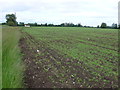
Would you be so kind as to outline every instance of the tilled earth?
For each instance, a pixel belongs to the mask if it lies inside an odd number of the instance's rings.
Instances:
[[[54,50],[46,46],[43,42],[35,40],[34,37],[33,37],[27,33],[23,32],[22,31],[23,36],[24,37],[20,39],[20,43],[21,51],[23,55],[23,59],[26,67],[24,75],[24,81],[25,87],[30,88],[92,88],[90,87],[95,88],[102,87],[107,88],[111,88],[113,83],[117,85],[117,80],[116,82],[113,78],[107,77],[105,77],[103,78],[110,81],[105,83],[104,84],[103,80],[90,73],[91,72],[98,72],[99,74],[99,71],[95,71],[95,69],[94,68],[87,70],[87,68],[86,67],[90,68],[89,67],[88,65],[87,67],[82,61],[76,60],[71,57],[66,57],[65,55],[61,55],[57,50]],[[103,72],[99,75],[104,76]],[[76,65],[74,64],[75,62],[76,64]],[[80,65],[77,65],[78,64]]]

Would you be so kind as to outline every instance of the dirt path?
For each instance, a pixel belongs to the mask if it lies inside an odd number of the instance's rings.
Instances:
[[[23,59],[25,63],[26,67],[24,80],[26,81],[24,83],[27,88],[50,88],[54,87],[61,88],[78,88],[95,87],[103,87],[103,81],[100,80],[99,82],[92,81],[88,81],[96,76],[90,74],[90,72],[85,69],[84,63],[77,60],[73,60],[71,57],[67,58],[66,58],[58,53],[58,52],[47,47],[46,47],[44,43],[39,41],[39,42],[34,39],[34,37],[33,37],[27,33],[23,32],[22,31],[23,36],[20,40],[21,53],[23,53]],[[111,87],[111,84],[106,82],[105,87]],[[78,63],[81,65],[76,65],[72,63]],[[90,69],[93,71],[94,71],[94,69]],[[39,52],[36,51],[39,50]]]

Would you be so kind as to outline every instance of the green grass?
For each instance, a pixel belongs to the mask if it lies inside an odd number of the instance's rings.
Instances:
[[[2,68],[3,72],[2,73],[2,88],[22,88],[23,86],[23,80],[22,82],[23,74],[23,66],[21,58],[20,50],[18,46],[19,43],[18,42],[20,38],[20,34],[21,35],[19,30],[21,29],[18,27],[12,27],[4,26],[2,29],[2,36],[3,34],[2,41],[2,66],[3,64]]]
[[[80,66],[82,67],[89,71],[92,74],[99,78],[99,80],[98,80],[95,78],[90,79],[91,81],[100,82],[100,80],[104,81],[105,83],[110,81],[104,80],[104,77],[114,78],[115,81],[117,81],[118,73],[118,52],[117,54],[118,46],[118,30],[116,29],[106,29],[88,28],[70,27],[32,27],[30,28],[24,28],[23,32],[24,31],[27,32],[33,36],[38,42],[42,42],[43,43],[49,48],[56,50],[57,52],[65,57],[72,57],[74,61],[75,59],[79,61],[84,63],[85,66]],[[81,64],[77,63],[72,63],[79,66]],[[117,86],[115,85],[111,85],[112,87]],[[64,66],[63,68],[66,70]],[[104,74],[104,76],[101,75]],[[58,62],[57,60],[56,62]],[[91,71],[92,69],[92,73]]]
[[[0,24],[0,90],[2,87],[2,26]]]

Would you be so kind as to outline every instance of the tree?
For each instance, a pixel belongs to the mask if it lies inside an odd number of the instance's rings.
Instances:
[[[60,26],[65,27],[72,27],[76,26],[72,23],[63,23],[61,24],[60,25]]]
[[[0,24],[5,25],[7,24],[4,22]]]
[[[24,26],[24,22],[20,22],[19,25],[20,26]]]
[[[47,24],[46,22],[44,26],[47,26]]]
[[[78,25],[78,27],[82,27],[81,23],[78,23],[77,27]]]
[[[99,25],[96,27],[99,28]]]
[[[54,26],[54,24],[48,24],[48,26]]]
[[[118,26],[118,29],[120,29],[120,23]]]
[[[101,28],[106,28],[107,26],[107,24],[106,23],[102,23],[101,26]]]
[[[35,21],[34,26],[37,26],[37,23]]]
[[[113,22],[112,27],[112,28],[117,29],[117,24],[114,24]]]
[[[7,14],[6,17],[7,22],[6,20],[7,25],[12,26],[16,26],[17,24],[16,18],[15,14]]]

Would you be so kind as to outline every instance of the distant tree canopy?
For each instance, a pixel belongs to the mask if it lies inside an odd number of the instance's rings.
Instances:
[[[6,17],[7,22],[6,20],[7,25],[12,26],[16,26],[17,24],[16,18],[15,14],[7,14]]]
[[[102,23],[101,26],[101,28],[106,28],[107,26],[107,24],[106,23]]]
[[[81,23],[78,23],[77,27],[78,25],[78,27],[82,27]]]
[[[31,26],[37,26],[39,25],[35,22],[36,23],[27,23]]]
[[[114,24],[113,22],[112,27],[113,29],[117,29],[117,24]]]
[[[120,29],[120,23],[118,26],[118,29]]]
[[[64,23],[60,24],[60,26],[65,27],[81,27],[83,26],[79,23],[75,25],[76,24],[70,23]]]
[[[21,26],[24,26],[24,22],[21,22],[17,25]]]
[[[98,24],[97,28],[101,27],[99,26]]]

